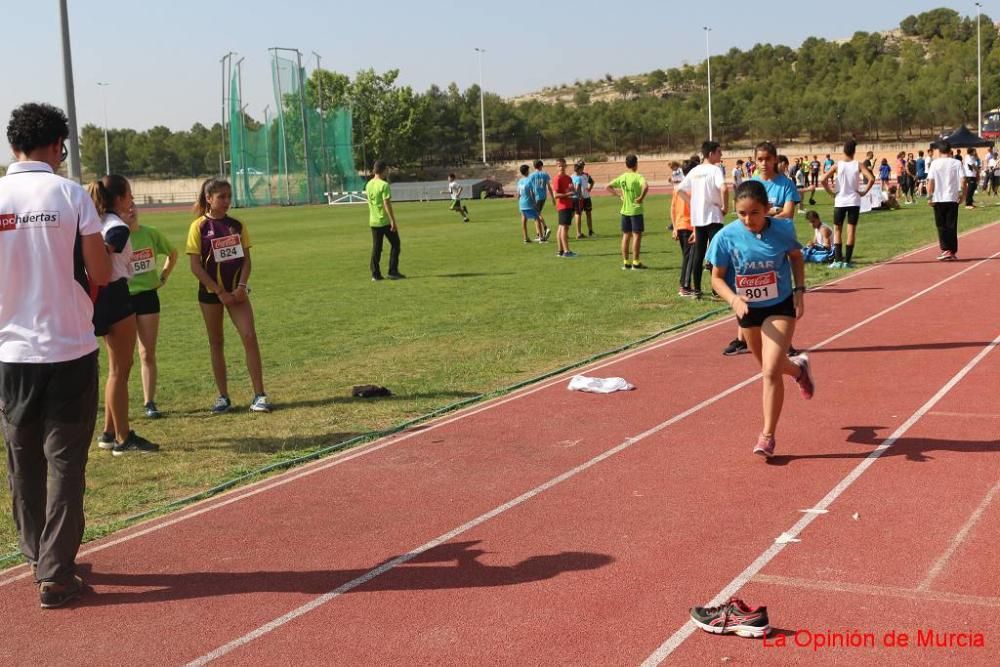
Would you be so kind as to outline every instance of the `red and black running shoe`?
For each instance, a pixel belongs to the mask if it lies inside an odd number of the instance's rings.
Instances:
[[[733,597],[723,605],[715,607],[695,607],[690,610],[691,618],[696,625],[705,631],[716,634],[734,633],[742,637],[748,637],[759,638],[766,637],[770,629],[766,606],[751,608],[738,598]]]

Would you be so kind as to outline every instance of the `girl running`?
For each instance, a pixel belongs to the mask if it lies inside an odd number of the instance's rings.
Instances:
[[[226,363],[224,353],[223,310],[226,309],[242,340],[247,368],[253,386],[254,396],[249,409],[253,412],[270,412],[272,408],[263,386],[261,354],[255,329],[253,310],[248,296],[249,290],[248,283],[251,271],[250,238],[245,225],[227,215],[231,202],[232,191],[229,182],[217,179],[206,179],[202,187],[193,211],[200,216],[191,224],[186,245],[186,252],[189,256],[191,270],[199,281],[198,298],[208,334],[213,374],[219,394],[211,410],[215,414],[226,413],[232,405],[228,391]]]
[[[830,264],[830,268],[852,268],[851,262],[855,243],[856,229],[859,220],[861,199],[874,187],[875,179],[870,167],[863,163],[858,163],[854,158],[856,150],[856,141],[852,139],[846,142],[843,150],[845,159],[837,162],[831,169],[822,176],[821,183],[825,189],[831,190],[830,181],[834,179],[835,185],[832,189],[834,194],[834,261]],[[867,181],[864,189],[860,190],[860,178],[863,173]],[[845,245],[843,235],[843,226],[846,219],[848,225]]]
[[[156,346],[158,336],[160,304],[157,290],[163,286],[176,266],[177,250],[169,240],[156,228],[139,224],[137,213],[127,220],[130,232],[132,277],[129,281],[129,290],[132,307],[135,313],[137,330],[145,413],[148,418],[159,418],[161,414],[155,403],[157,375]],[[167,257],[162,270],[157,274],[158,259],[163,256]]]
[[[131,262],[132,252],[129,221],[135,217],[135,209],[129,181],[120,175],[107,175],[87,186],[103,224],[102,235],[111,259],[112,273],[109,284],[99,290],[94,307],[95,335],[103,337],[108,355],[108,375],[105,387],[105,419],[102,433],[98,438],[99,448],[111,451],[114,456],[136,452],[149,453],[158,451],[159,447],[138,435],[130,429],[128,409],[128,380],[133,361],[136,338],[136,319],[130,299],[128,283],[133,271]]]
[[[814,385],[806,352],[789,359],[787,352],[798,319],[804,314],[805,279],[802,252],[791,220],[767,216],[770,206],[766,189],[760,181],[747,181],[736,189],[734,205],[740,224],[729,224],[713,238],[707,256],[712,265],[712,288],[731,306],[751,351],[761,366],[763,378],[763,429],[752,452],[765,458],[774,456],[775,434],[784,399],[783,375],[794,377],[805,400],[813,397]]]

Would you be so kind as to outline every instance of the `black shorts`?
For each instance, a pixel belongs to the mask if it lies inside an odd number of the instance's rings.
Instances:
[[[94,305],[93,322],[96,336],[105,336],[112,325],[132,315],[133,311],[126,278],[121,278],[99,289],[97,300]]]
[[[221,305],[222,303],[217,295],[203,290],[199,290],[198,295],[198,299],[199,303]]]
[[[847,207],[835,207],[833,221],[835,226],[842,226],[846,218],[847,224],[856,226],[858,223],[860,211],[860,206],[851,206]]]
[[[644,232],[644,215],[621,215],[621,229],[622,233],[640,233]]]
[[[574,209],[558,209],[558,224],[562,226],[568,226],[572,225],[573,220],[575,212]]]
[[[592,198],[581,198],[576,200],[576,204],[575,209],[577,213],[584,212],[589,212],[593,210],[592,202]]]
[[[791,295],[781,302],[771,306],[756,308],[751,306],[746,316],[742,318],[737,318],[740,328],[757,328],[761,327],[765,320],[770,317],[779,316],[794,318],[795,314],[794,295]]]
[[[132,308],[136,315],[145,315],[158,314],[160,311],[160,302],[158,296],[158,291],[154,289],[137,293],[130,296]]]

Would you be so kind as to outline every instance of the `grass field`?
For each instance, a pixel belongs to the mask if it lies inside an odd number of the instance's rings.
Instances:
[[[254,240],[252,294],[263,355],[266,388],[277,410],[268,416],[246,412],[252,394],[234,329],[226,327],[233,412],[213,417],[208,412],[216,394],[210,370],[206,336],[195,297],[196,283],[184,260],[162,293],[158,402],[166,417],[153,422],[142,417],[138,364],[131,374],[133,428],[163,447],[160,455],[113,457],[95,447],[91,450],[87,497],[88,539],[121,527],[124,518],[205,489],[237,475],[421,415],[448,404],[510,385],[720,308],[722,304],[708,300],[697,302],[677,298],[679,250],[666,231],[670,197],[654,196],[648,200],[642,260],[651,268],[644,272],[619,270],[616,199],[595,198],[595,237],[570,243],[579,258],[557,259],[554,243],[523,245],[513,199],[469,202],[472,223],[466,224],[442,202],[396,204],[403,246],[401,264],[406,281],[372,283],[367,268],[370,239],[364,206],[280,208],[234,211],[248,226]],[[862,216],[854,264],[860,268],[936,239],[931,210],[924,204]],[[181,249],[192,216],[181,213],[146,213],[142,221],[163,230]],[[0,555],[17,551],[6,481],[0,487]],[[352,399],[351,386],[365,382],[388,386],[395,395],[388,399]],[[961,213],[961,231],[993,220],[996,211],[991,206]],[[829,269],[809,266],[808,279],[813,286],[835,276]],[[833,215],[829,197],[821,194],[817,208],[826,222]],[[798,222],[800,240],[808,240],[812,233],[804,219]]]

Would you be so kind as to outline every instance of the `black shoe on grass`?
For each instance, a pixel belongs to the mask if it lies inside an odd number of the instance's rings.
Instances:
[[[723,605],[716,607],[695,607],[690,610],[691,619],[699,628],[714,634],[734,633],[742,637],[754,637],[759,638],[766,637],[770,629],[766,607],[749,608],[742,600],[734,597]]]
[[[117,443],[112,450],[112,455],[117,456],[133,453],[154,453],[159,451],[159,446],[136,434],[134,430],[130,430],[125,442]]]

